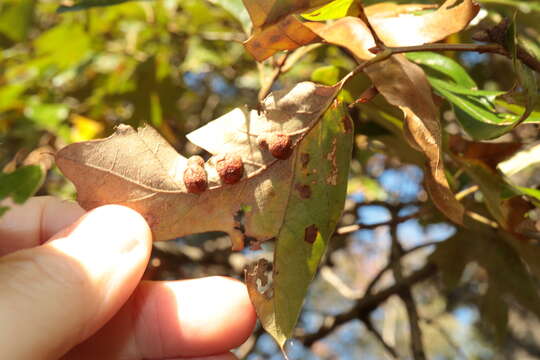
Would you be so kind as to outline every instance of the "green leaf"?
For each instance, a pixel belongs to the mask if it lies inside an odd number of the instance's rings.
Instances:
[[[32,21],[36,0],[17,0],[15,1],[8,1],[7,8],[0,13],[0,33],[2,33],[15,42],[20,42],[26,39]]]
[[[332,86],[339,82],[343,76],[347,74],[346,70],[340,67],[333,65],[326,65],[328,66],[323,66],[316,69],[312,72],[311,77],[312,81],[320,84]],[[344,102],[350,103],[354,101],[349,90],[343,89],[338,93],[338,99]]]
[[[11,197],[15,203],[22,204],[39,189],[44,179],[44,173],[40,167],[35,165],[21,167],[10,173],[0,173],[0,200],[6,199],[7,197]]]
[[[298,318],[309,285],[312,280],[342,211],[345,199],[349,165],[352,148],[352,125],[344,106],[332,106],[325,114],[322,120],[303,140],[295,162],[295,174],[290,186],[294,188],[290,196],[280,231],[276,239],[277,243],[274,257],[273,284],[268,286],[269,277],[267,263],[262,260],[248,268],[246,278],[249,292],[263,326],[274,338],[282,348],[285,342],[291,335]]]
[[[350,15],[358,14],[357,4],[355,0],[335,0],[318,9],[306,14],[301,14],[302,17],[308,20],[313,21],[323,21],[337,19]]]
[[[127,2],[136,1],[134,0],[79,0],[69,5],[61,5],[56,9],[57,13],[62,13],[66,12],[73,11],[83,10],[95,7],[104,7],[109,6],[116,5]],[[137,0],[140,1],[149,1],[147,0]]]
[[[430,69],[440,75],[441,74],[452,79],[457,84],[463,87],[472,89],[477,86],[474,80],[470,77],[465,69],[461,65],[451,58],[432,52],[414,52],[405,54],[408,59]]]
[[[52,131],[56,130],[61,123],[66,120],[69,114],[69,107],[64,104],[49,104],[33,103],[31,102],[25,109],[24,113],[29,119],[41,128]]]
[[[465,131],[473,138],[477,140],[483,140],[496,138],[511,130],[519,120],[520,116],[515,114],[498,113],[493,102],[495,96],[503,94],[500,92],[472,90],[432,77],[427,77],[431,84],[438,93],[449,101],[452,105],[457,119]],[[526,120],[527,123],[536,123],[539,119],[535,117]]]
[[[535,81],[534,74],[530,75],[528,70],[524,70],[525,76],[522,82],[527,84],[527,107],[523,109],[515,106],[502,106],[511,111],[522,110],[517,114],[511,114],[499,113],[493,103],[497,97],[506,93],[499,91],[476,90],[476,84],[461,65],[449,58],[435,53],[422,52],[405,54],[408,58],[425,67],[427,71],[430,83],[437,92],[451,103],[456,116],[463,129],[472,137],[477,140],[483,140],[496,138],[510,131],[522,121],[533,123],[539,122],[540,118],[532,110],[535,104],[532,94],[536,95]],[[526,67],[518,61],[518,68]]]

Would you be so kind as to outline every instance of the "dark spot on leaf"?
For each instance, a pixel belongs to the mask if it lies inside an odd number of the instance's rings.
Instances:
[[[281,36],[277,34],[270,36],[270,42],[273,43],[280,41],[282,36]]]
[[[311,196],[311,189],[309,185],[305,185],[297,183],[295,186],[295,188],[298,192],[301,198],[306,199],[310,198]]]
[[[313,244],[315,241],[317,236],[318,230],[318,229],[315,224],[313,224],[305,228],[305,232],[304,239],[307,243]]]
[[[256,41],[255,40],[252,44],[253,48],[261,48],[261,46],[260,42]]]
[[[310,159],[310,155],[307,153],[303,153],[300,155],[300,159],[302,168],[306,168],[308,164]]]
[[[349,133],[352,129],[351,119],[347,116],[344,116],[342,119],[342,121],[344,128],[347,133]]]

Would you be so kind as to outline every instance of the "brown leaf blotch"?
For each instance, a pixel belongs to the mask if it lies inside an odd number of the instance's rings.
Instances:
[[[345,116],[342,118],[342,122],[344,126],[344,128],[347,133],[351,131],[352,129],[351,119],[347,116]]]
[[[297,183],[295,186],[295,188],[298,192],[301,198],[306,199],[310,198],[311,196],[311,189],[309,185],[306,185]]]
[[[200,194],[205,191],[208,187],[208,181],[206,172],[204,167],[191,163],[188,160],[188,165],[185,170],[183,176],[183,180],[186,187],[188,193]]]
[[[318,229],[315,224],[313,224],[305,228],[305,232],[304,241],[310,244],[313,244],[315,241],[317,236],[318,230]]]
[[[226,184],[234,184],[238,182],[242,177],[244,173],[244,168],[242,160],[240,156],[232,154],[227,154],[221,155],[216,159],[216,169],[222,181]]]
[[[307,166],[310,160],[310,155],[307,153],[302,153],[300,156],[301,165],[304,170]]]

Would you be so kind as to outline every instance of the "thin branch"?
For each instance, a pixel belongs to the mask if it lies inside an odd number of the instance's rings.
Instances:
[[[309,347],[315,342],[323,338],[328,335],[340,326],[352,320],[364,318],[392,296],[400,293],[418,283],[430,278],[437,273],[437,268],[435,264],[431,263],[427,263],[424,267],[408,276],[404,278],[399,282],[370,296],[365,296],[357,302],[355,306],[350,311],[343,313],[331,318],[329,322],[327,322],[315,333],[297,337],[302,341],[305,346]]]
[[[287,52],[278,60],[276,66],[273,71],[269,78],[264,80],[258,95],[259,101],[261,101],[270,93],[271,89],[275,82],[283,72],[283,68],[285,64],[287,59],[291,53]]]
[[[436,330],[439,332],[439,333],[461,358],[465,359],[469,359],[468,358],[466,354],[453,339],[446,329],[442,327],[439,323],[432,319],[427,318],[423,318],[422,321],[431,326]]]
[[[477,185],[473,185],[459,192],[455,195],[456,200],[460,201],[461,200],[471,194],[474,193],[479,190],[479,186]]]
[[[411,347],[412,355],[415,360],[425,360],[426,358],[423,342],[421,329],[419,325],[419,317],[417,308],[410,288],[405,288],[399,295],[405,306],[407,312],[409,323],[409,327],[411,335]],[[399,241],[397,233],[397,224],[390,225],[390,233],[392,241],[392,244],[389,263],[391,263],[394,276],[396,282],[399,282],[403,280],[403,272],[401,262],[401,258],[403,253],[403,249]],[[391,217],[395,218],[397,214],[393,212]]]
[[[506,51],[501,45],[495,44],[456,44],[436,43],[431,44],[426,44],[413,46],[397,47],[390,47],[386,48],[394,54],[413,52],[426,51],[468,51],[484,53],[486,52],[490,53],[494,53],[507,56],[508,54]],[[380,51],[380,48],[374,48],[375,52]],[[369,50],[372,51],[373,48]]]
[[[349,234],[363,229],[374,229],[383,226],[388,226],[401,223],[417,217],[422,214],[420,211],[410,215],[393,218],[393,219],[388,221],[374,224],[354,224],[341,227],[336,230],[336,234],[341,235]]]
[[[395,359],[399,359],[399,356],[396,350],[385,341],[383,337],[379,332],[374,326],[371,320],[368,315],[368,317],[362,319],[362,320],[365,325],[367,330],[374,335],[374,336],[377,340],[385,349],[391,357]]]
[[[375,286],[379,281],[382,277],[386,271],[390,270],[392,266],[392,262],[388,262],[386,266],[380,270],[374,278],[370,282],[366,288],[365,292],[366,296],[372,293]],[[427,242],[413,247],[402,252],[401,257],[407,255],[423,248],[436,245],[440,243],[439,241],[430,241],[432,242]]]
[[[331,285],[344,297],[348,299],[353,300],[361,298],[363,293],[361,290],[351,288],[340,279],[335,273],[330,266],[323,266],[320,271],[321,276],[325,280]]]

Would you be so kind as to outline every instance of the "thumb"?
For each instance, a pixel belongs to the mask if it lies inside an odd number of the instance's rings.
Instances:
[[[41,246],[14,252],[0,259],[0,359],[56,359],[74,346],[83,341],[106,323],[120,308],[136,287],[145,269],[151,249],[151,233],[142,216],[128,208],[116,205],[109,205],[92,210],[70,227],[59,233],[49,242]]]

